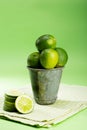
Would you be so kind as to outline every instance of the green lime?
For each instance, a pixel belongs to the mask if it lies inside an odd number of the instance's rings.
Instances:
[[[19,96],[18,96],[15,102],[15,106],[18,112],[25,114],[25,113],[29,113],[33,110],[33,106],[34,106],[32,98],[26,95],[21,95]]]
[[[57,48],[54,50],[56,50],[59,56],[59,61],[58,59],[57,68],[59,66],[63,66],[67,63],[68,57],[68,55],[66,51],[62,48]]]
[[[40,61],[42,66],[47,69],[50,69],[55,67],[58,61],[58,53],[53,49],[46,49],[42,51],[40,57]]]
[[[21,92],[18,90],[10,90],[5,93],[4,104],[3,109],[6,111],[12,112],[17,111],[15,107],[15,101],[18,96],[24,93],[22,92]]]
[[[56,46],[56,41],[55,37],[49,34],[45,34],[45,35],[40,36],[36,41],[35,43],[37,48],[40,52],[45,49],[49,48],[53,48],[53,50]]]
[[[12,97],[14,96],[10,97],[12,96],[7,96],[5,93],[5,101],[11,102],[14,103],[17,97]]]
[[[20,91],[15,89],[13,90],[13,89],[8,91],[4,94],[9,97],[15,98],[20,95],[24,93]]]
[[[18,90],[10,90],[6,92],[5,95],[5,101],[11,102],[15,102],[16,98],[20,95],[24,93],[22,92],[21,92]]]
[[[39,52],[35,52],[31,53],[28,57],[27,62],[28,66],[35,68],[39,67],[40,65],[40,56]]]
[[[6,111],[12,112],[16,111],[15,104],[16,103],[7,102],[9,101],[4,101],[4,105],[3,109]]]

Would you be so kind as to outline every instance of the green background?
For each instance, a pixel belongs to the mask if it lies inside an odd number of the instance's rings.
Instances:
[[[37,38],[41,35],[46,34],[50,34],[54,35],[57,40],[57,46],[64,48],[67,51],[69,58],[68,62],[64,69],[61,81],[62,83],[71,84],[83,85],[87,86],[87,1],[85,0],[0,0],[0,81],[6,82],[8,81],[12,81],[14,85],[17,80],[17,84],[20,84],[25,85],[29,83],[29,76],[27,68],[27,58],[28,56],[31,52],[36,51],[35,42]],[[87,117],[84,115],[87,114],[87,111],[83,111],[79,116],[77,113],[77,115],[64,122],[60,124],[56,127],[51,128],[63,130],[68,129],[74,129],[74,126],[80,130],[84,129],[86,124],[85,120],[87,120]],[[0,120],[1,124],[2,122],[2,130],[9,129],[15,129],[19,127],[19,129],[34,129],[36,128],[29,127],[22,125],[17,124],[13,122],[9,122],[4,120]],[[6,123],[6,128],[3,124]],[[9,86],[6,87],[9,88]]]

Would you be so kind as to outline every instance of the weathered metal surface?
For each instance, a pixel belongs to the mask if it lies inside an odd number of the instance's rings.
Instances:
[[[62,67],[58,68],[50,69],[40,69],[32,68],[28,67],[30,75],[32,88],[35,100],[38,104],[46,105],[47,104],[51,104],[55,102],[57,98],[57,95],[58,91],[61,78],[62,74],[63,67],[62,69]]]

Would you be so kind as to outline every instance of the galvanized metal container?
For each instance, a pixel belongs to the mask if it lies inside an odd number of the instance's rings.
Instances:
[[[58,91],[61,78],[62,74],[63,67],[56,68],[52,69],[39,69],[28,67],[28,68],[30,75],[31,83],[34,96],[35,101],[39,104],[45,105],[52,104],[56,101],[57,97],[57,95]]]

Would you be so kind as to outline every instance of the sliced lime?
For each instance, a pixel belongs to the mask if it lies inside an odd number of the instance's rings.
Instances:
[[[9,91],[8,91],[4,94],[7,96],[15,98],[22,94],[24,94],[18,90],[11,90]]]
[[[9,101],[4,101],[4,105],[3,109],[6,111],[13,112],[13,111],[17,111],[15,107],[15,103],[7,102]]]
[[[5,94],[5,101],[11,102],[14,103],[17,97],[9,96]]]
[[[15,107],[15,101],[18,96],[22,94],[23,93],[18,90],[9,90],[11,91],[7,91],[5,94],[4,104],[3,108],[5,111],[14,112],[12,111],[17,111]]]
[[[15,102],[16,110],[17,108],[18,112],[25,114],[25,113],[29,113],[33,110],[33,106],[34,106],[32,98],[26,95],[22,95],[18,96]]]

